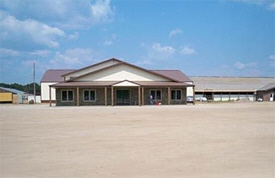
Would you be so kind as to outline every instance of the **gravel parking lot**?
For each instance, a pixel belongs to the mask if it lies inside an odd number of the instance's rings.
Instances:
[[[222,103],[175,106],[155,106],[85,107],[50,107],[46,105],[0,105],[1,144],[0,163],[0,178],[17,178],[58,177],[63,178],[76,177],[80,178],[103,177],[112,177],[127,178],[131,177],[166,178],[180,177],[191,178],[230,178],[234,177],[249,178],[275,178],[275,103],[265,102],[261,103],[253,102],[236,102],[234,103]]]

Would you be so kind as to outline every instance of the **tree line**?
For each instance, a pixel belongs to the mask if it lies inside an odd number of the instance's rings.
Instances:
[[[34,87],[33,83],[25,84],[27,85],[22,85],[17,83],[9,84],[4,83],[0,83],[0,87],[15,89],[26,92],[27,93],[31,94],[35,93],[32,91],[34,91]],[[41,88],[39,84],[37,83],[35,83],[36,93],[38,95],[42,94],[41,93]]]

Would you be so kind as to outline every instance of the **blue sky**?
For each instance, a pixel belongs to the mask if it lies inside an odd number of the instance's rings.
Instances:
[[[84,0],[77,1],[73,0],[1,0],[0,5],[0,51],[1,69],[0,82],[11,83],[15,82],[23,84],[32,82],[32,67],[34,60],[36,64],[36,81],[40,81],[43,74],[47,69],[77,69],[104,60],[114,57],[148,69],[179,69],[190,76],[260,76],[275,77],[275,2],[267,0],[190,0],[183,1],[177,0]]]

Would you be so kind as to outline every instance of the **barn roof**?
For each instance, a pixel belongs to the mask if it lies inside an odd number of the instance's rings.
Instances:
[[[26,92],[15,89],[11,88],[8,88],[0,87],[1,90],[3,90],[13,93],[21,95],[25,94]]]
[[[189,77],[193,80],[196,87],[195,90],[198,91],[248,91],[252,92],[257,90],[270,83],[275,83],[275,78],[269,77],[206,77],[202,76],[204,77]]]
[[[41,82],[60,82],[64,81],[64,78],[61,76],[67,73],[69,73],[75,71],[74,69],[49,69],[51,70],[47,70],[44,74],[41,80]]]
[[[271,89],[275,89],[275,82],[273,83],[269,83],[266,85],[265,85],[257,90],[261,91],[266,91]]]

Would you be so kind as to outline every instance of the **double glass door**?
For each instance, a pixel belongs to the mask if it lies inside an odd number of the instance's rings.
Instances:
[[[116,90],[116,104],[119,105],[130,105],[130,90]]]

